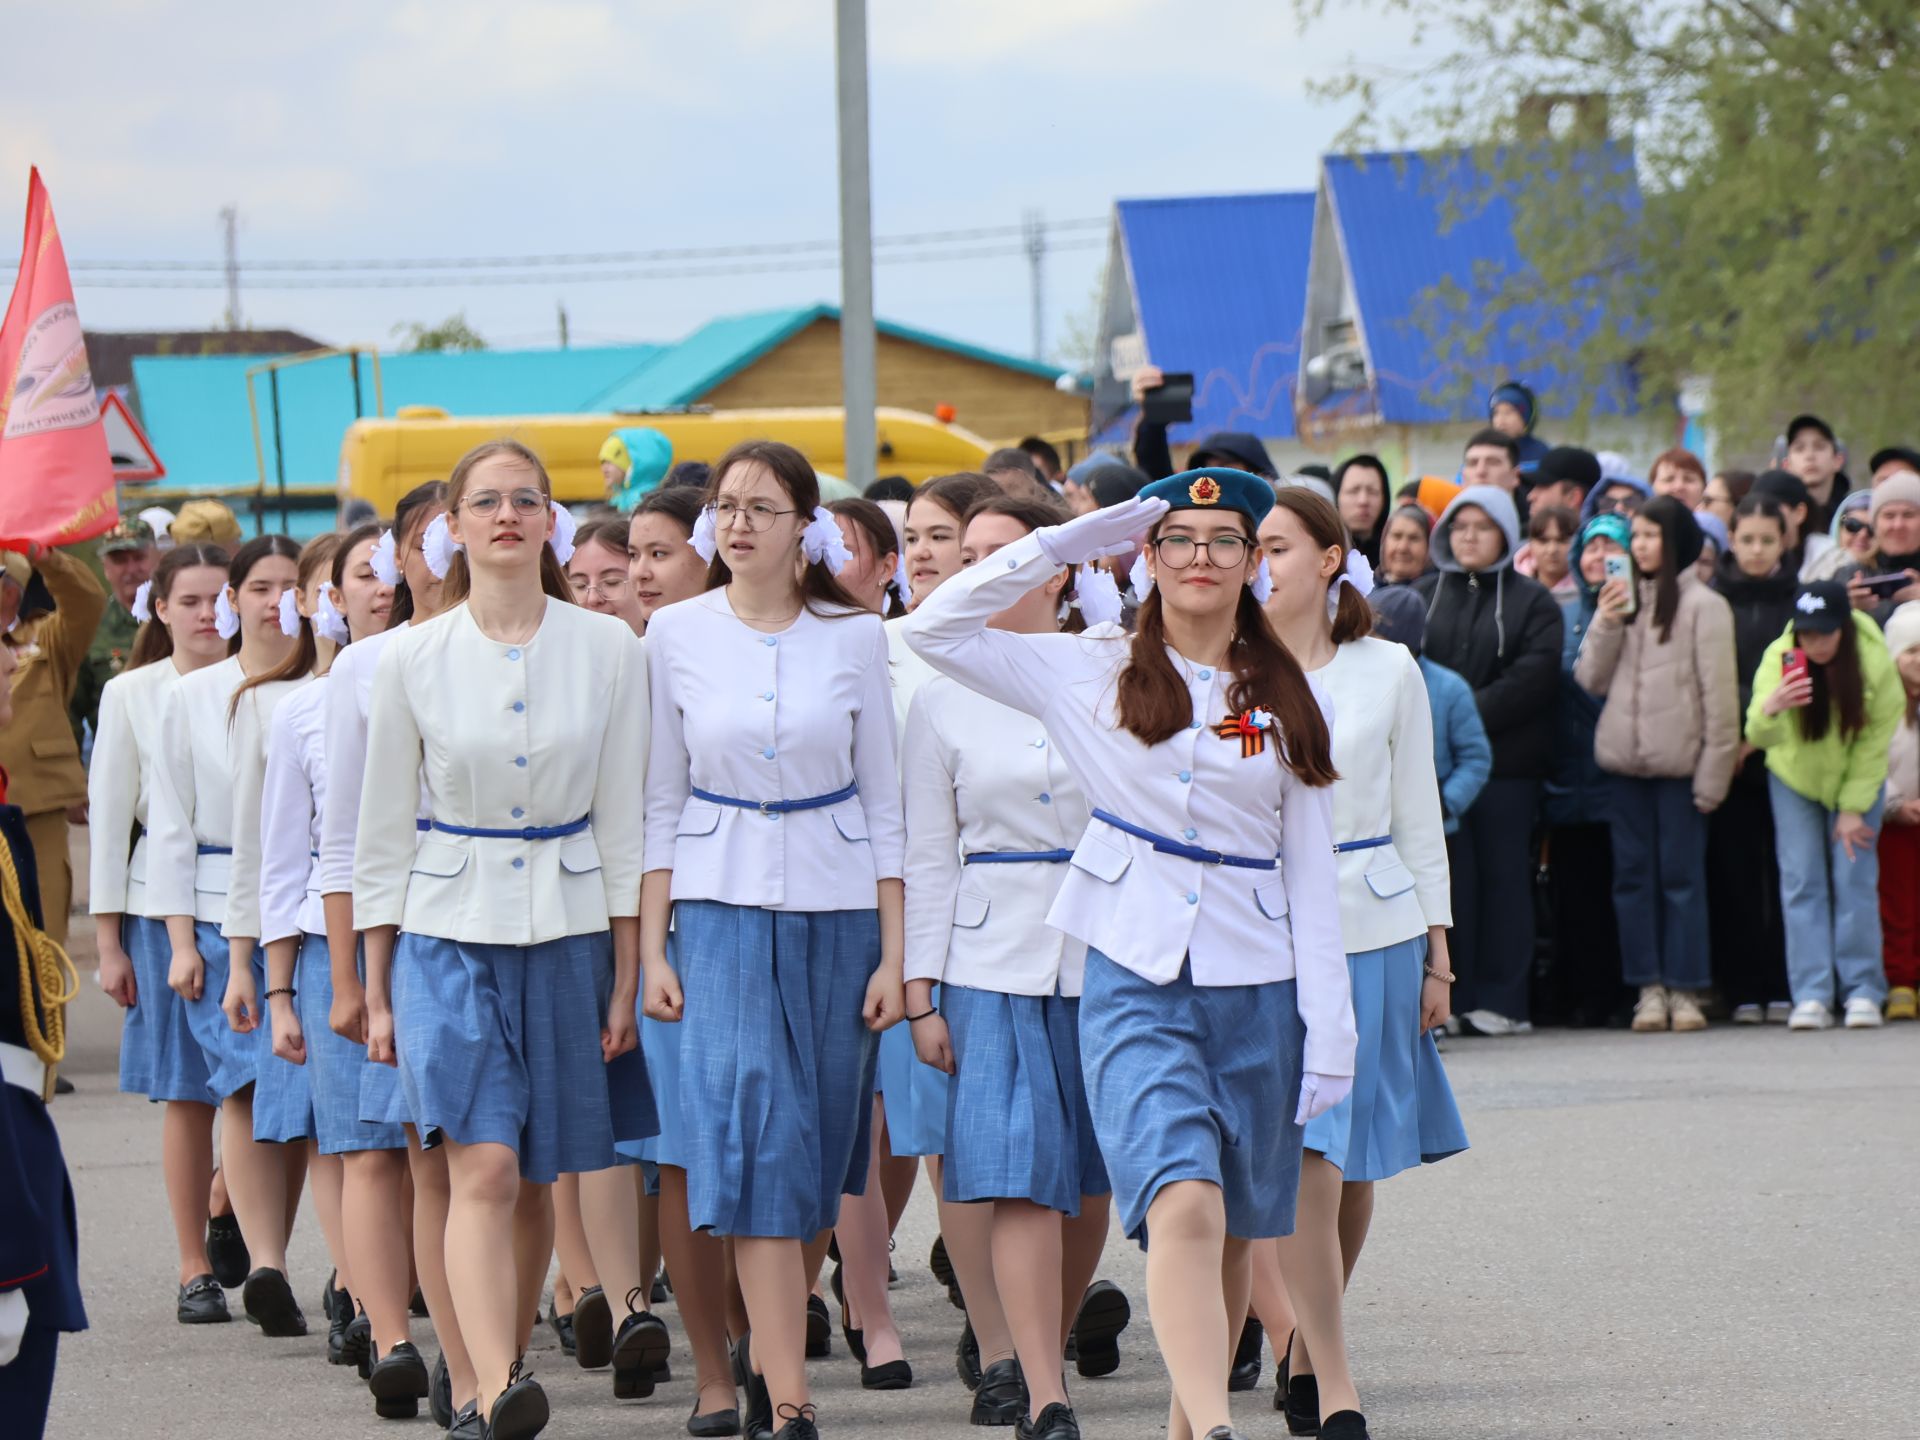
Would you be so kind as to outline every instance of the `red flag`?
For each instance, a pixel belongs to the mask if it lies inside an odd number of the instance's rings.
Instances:
[[[19,274],[0,332],[0,548],[22,549],[27,541],[60,546],[99,536],[117,522],[112,466],[63,249],[48,197],[36,168],[30,174],[28,205]]]

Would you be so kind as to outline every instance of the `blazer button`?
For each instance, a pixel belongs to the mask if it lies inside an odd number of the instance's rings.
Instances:
[[[762,754],[763,758],[770,760],[775,758],[776,753],[775,749],[771,747],[763,748]]]
[[[1006,568],[1010,570],[1017,568],[1017,560],[1013,558],[1009,558],[1006,563]]]
[[[768,647],[772,647],[776,646],[778,642],[777,637],[769,636],[763,638],[763,644]]]
[[[528,763],[526,756],[516,756],[514,762],[517,767],[525,768]]]
[[[1185,897],[1186,901],[1189,905],[1197,905],[1198,899],[1197,893],[1193,892],[1188,892]]]
[[[524,817],[526,811],[521,807],[514,807],[511,812],[512,818],[518,819]]]
[[[1213,673],[1210,669],[1202,669],[1197,672],[1199,680],[1206,681],[1211,680]]]
[[[510,661],[518,661],[521,657],[521,651],[517,648],[512,648],[506,651],[506,658]]]
[[[1177,773],[1179,781],[1183,783],[1190,783],[1191,779],[1191,771],[1183,770]]]
[[[1190,827],[1183,830],[1183,838],[1189,841],[1191,841],[1197,838],[1197,829]]]
[[[521,857],[516,857],[511,861],[512,868],[519,869],[523,869],[525,865],[525,860]]]
[[[525,710],[525,703],[521,701],[515,701],[512,706],[512,710],[516,713],[523,713]]]
[[[1196,719],[1190,723],[1190,730],[1197,731],[1203,728],[1203,721]]]
[[[775,697],[775,692],[771,690],[764,691],[760,697],[764,701],[772,701]]]
[[[1039,803],[1046,805],[1051,805],[1051,796],[1047,793],[1042,793],[1036,797]]]

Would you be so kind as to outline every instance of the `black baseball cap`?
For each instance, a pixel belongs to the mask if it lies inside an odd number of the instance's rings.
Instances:
[[[1751,493],[1768,497],[1781,504],[1805,506],[1811,506],[1812,498],[1803,481],[1792,473],[1781,469],[1771,469],[1764,472],[1755,480]]]
[[[1785,432],[1785,444],[1790,447],[1799,433],[1809,429],[1815,430],[1825,437],[1829,443],[1838,448],[1839,444],[1835,431],[1826,421],[1813,414],[1802,414],[1796,416],[1789,422]]]
[[[1911,447],[1902,445],[1894,445],[1878,449],[1870,458],[1868,468],[1869,474],[1876,473],[1884,465],[1893,461],[1903,462],[1916,473],[1920,473],[1920,452]]]
[[[1533,487],[1537,489],[1560,482],[1572,483],[1590,492],[1601,482],[1602,471],[1599,461],[1592,452],[1573,446],[1557,446],[1548,451],[1538,462],[1533,474]]]
[[[1806,633],[1839,633],[1850,623],[1852,609],[1845,587],[1834,581],[1820,581],[1803,586],[1794,600],[1793,624],[1797,630]]]

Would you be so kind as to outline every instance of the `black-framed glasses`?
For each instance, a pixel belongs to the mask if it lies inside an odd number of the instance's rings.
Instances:
[[[737,516],[744,516],[749,532],[763,532],[769,529],[778,516],[797,513],[794,509],[781,509],[766,501],[756,500],[743,505],[730,499],[719,499],[711,508],[717,528],[729,528]]]
[[[1850,535],[1869,534],[1873,531],[1870,523],[1855,516],[1842,517],[1840,524],[1843,531]]]
[[[532,487],[521,487],[504,496],[498,491],[482,490],[463,497],[460,503],[476,517],[485,518],[497,514],[503,501],[509,503],[517,514],[528,517],[539,513],[547,507],[548,501],[539,489]]]
[[[1181,534],[1161,536],[1152,542],[1159,564],[1173,570],[1183,570],[1191,566],[1201,545],[1193,537]],[[1204,544],[1212,568],[1225,570],[1244,564],[1252,545],[1244,536],[1229,533],[1215,536]]]

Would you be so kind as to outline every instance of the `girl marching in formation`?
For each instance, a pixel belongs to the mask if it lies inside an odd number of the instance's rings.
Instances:
[[[328,1358],[362,1376],[382,1418],[432,1413],[459,1440],[528,1440],[547,1425],[550,1402],[525,1361],[557,1243],[568,1353],[638,1399],[670,1377],[668,1327],[650,1308],[662,1251],[695,1368],[688,1434],[812,1440],[819,1432],[805,1361],[826,1349],[819,1271],[832,1248],[842,1327],[869,1390],[914,1383],[887,1297],[890,1240],[923,1157],[941,1207],[936,1269],[967,1316],[958,1355],[976,1423],[1078,1440],[1065,1362],[1094,1377],[1117,1368],[1127,1297],[1095,1277],[1112,1213],[1147,1250],[1147,1298],[1172,1383],[1171,1440],[1231,1437],[1228,1374],[1249,1308],[1291,1327],[1277,1400],[1295,1433],[1364,1437],[1340,1300],[1366,1234],[1376,1181],[1467,1146],[1430,1033],[1448,1015],[1447,869],[1426,696],[1412,653],[1369,634],[1367,565],[1333,505],[1236,470],[1192,470],[1082,518],[967,474],[927,482],[907,505],[900,539],[876,505],[822,506],[815,472],[790,446],[743,442],[697,487],[671,485],[578,534],[535,454],[498,440],[401,499],[391,530],[170,551],[143,597],[132,666],[105,688],[91,781],[101,982],[125,1010],[121,1087],[164,1103],[161,1156],[179,1256],[181,1323],[229,1318],[208,1243],[216,1110],[224,1181],[250,1254],[240,1300],[266,1336],[306,1334],[285,1258],[302,1187],[310,1185],[330,1260]],[[410,1335],[409,1298],[433,1323],[432,1369]],[[1131,627],[1111,570],[1135,554]]]

